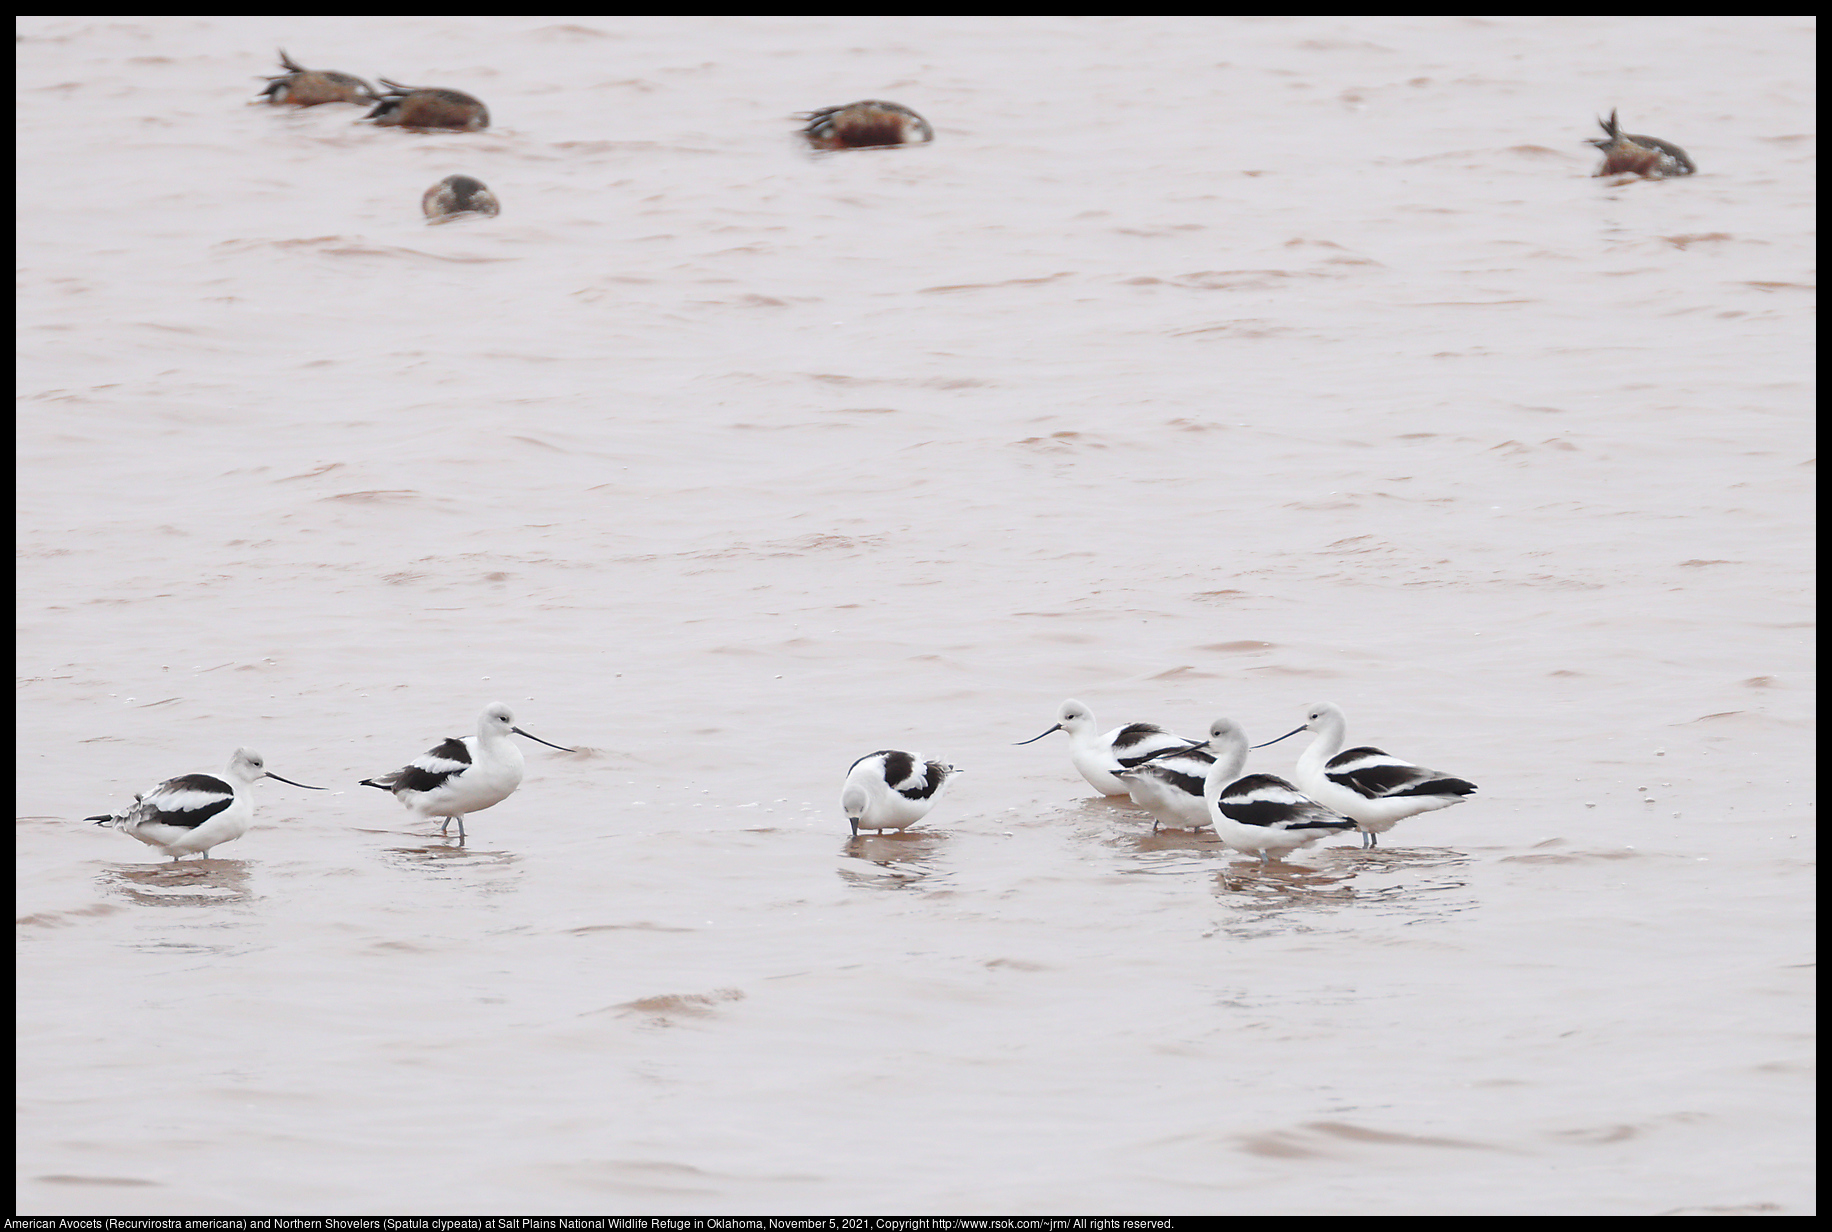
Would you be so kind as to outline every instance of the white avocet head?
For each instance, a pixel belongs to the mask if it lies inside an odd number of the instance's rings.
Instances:
[[[1377,836],[1407,817],[1457,804],[1478,791],[1472,782],[1410,763],[1367,745],[1343,751],[1347,723],[1343,711],[1332,703],[1320,703],[1308,708],[1304,724],[1280,737],[1255,747],[1262,748],[1308,730],[1317,736],[1299,758],[1294,773],[1301,788],[1321,804],[1355,819],[1363,833],[1363,846],[1376,846]]]
[[[1244,765],[1249,746],[1243,729],[1231,719],[1220,718],[1210,725],[1208,740],[1199,746],[1215,756],[1203,789],[1217,837],[1238,850],[1259,856],[1263,864],[1332,834],[1356,829],[1355,822],[1320,805],[1280,778],[1262,773],[1237,777]]]
[[[240,838],[252,825],[253,806],[249,788],[263,777],[311,790],[325,790],[288,780],[266,771],[261,754],[241,747],[234,752],[224,777],[201,773],[172,778],[137,796],[134,804],[120,813],[85,818],[101,826],[112,826],[176,859],[195,853],[207,859],[213,847]]]
[[[1193,743],[1155,724],[1134,722],[1101,734],[1088,706],[1070,698],[1059,707],[1056,724],[1037,736],[1017,744],[1029,744],[1057,731],[1069,733],[1071,759],[1079,773],[1098,791],[1105,795],[1128,794],[1129,786],[1115,775],[1118,770],[1169,752],[1186,748]]]
[[[886,829],[902,830],[927,815],[948,781],[960,771],[955,767],[935,760],[926,760],[921,754],[894,750],[881,750],[861,758],[850,767],[842,792],[841,805],[855,838],[863,828],[881,833]]]
[[[567,753],[574,750],[550,743],[514,725],[512,711],[500,702],[487,706],[480,716],[477,735],[447,739],[398,770],[360,782],[393,794],[407,809],[426,820],[443,819],[439,831],[444,834],[451,821],[457,820],[460,842],[466,837],[464,816],[490,807],[509,797],[521,783],[525,767],[522,752],[508,737],[517,734]]]

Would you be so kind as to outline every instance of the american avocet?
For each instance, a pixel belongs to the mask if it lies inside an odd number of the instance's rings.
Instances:
[[[1258,773],[1237,778],[1248,753],[1247,737],[1237,723],[1223,717],[1210,725],[1208,740],[1198,746],[1215,757],[1205,781],[1204,795],[1217,836],[1230,846],[1250,854],[1259,854],[1262,864],[1334,833],[1355,830],[1355,821],[1320,805],[1277,776]]]
[[[1684,150],[1670,142],[1647,136],[1621,133],[1616,111],[1612,110],[1609,120],[1598,119],[1598,123],[1607,135],[1603,138],[1586,139],[1586,143],[1598,147],[1604,156],[1604,161],[1592,178],[1624,174],[1635,174],[1653,178],[1668,178],[1694,174],[1696,168]]]
[[[1296,763],[1295,775],[1301,788],[1321,803],[1355,819],[1363,833],[1363,847],[1377,846],[1377,835],[1389,830],[1399,821],[1417,814],[1458,804],[1478,790],[1473,783],[1396,758],[1377,748],[1362,746],[1342,751],[1347,723],[1341,708],[1323,702],[1310,708],[1304,724],[1283,736],[1255,747],[1262,748],[1307,730],[1317,735]]]
[[[306,70],[292,61],[282,48],[278,53],[284,72],[267,78],[269,84],[259,97],[265,97],[269,104],[307,107],[336,102],[368,105],[378,101],[378,95],[366,81],[352,75],[339,72]]]
[[[808,121],[801,134],[820,150],[927,143],[933,139],[933,129],[919,114],[900,104],[879,100],[863,100],[845,105],[828,107],[796,115],[795,119]]]
[[[883,829],[904,829],[927,815],[947,782],[959,771],[954,767],[938,761],[926,760],[919,754],[895,750],[881,750],[861,758],[850,767],[840,801],[855,838],[862,827],[882,833]]]
[[[254,811],[249,786],[263,777],[315,791],[323,789],[293,782],[266,771],[262,755],[242,747],[234,752],[224,778],[201,772],[169,779],[136,797],[136,803],[120,813],[84,818],[101,826],[112,826],[176,859],[195,852],[207,859],[213,847],[240,838],[250,827]]]
[[[452,89],[405,86],[382,78],[380,83],[388,89],[374,109],[363,119],[373,120],[376,125],[428,129],[441,128],[475,131],[487,128],[490,122],[488,110],[482,102],[471,95]]]
[[[1125,785],[1134,803],[1150,812],[1154,818],[1153,833],[1162,825],[1175,829],[1197,829],[1210,826],[1212,821],[1204,793],[1207,775],[1216,757],[1203,749],[1188,748],[1169,752],[1119,771],[1116,775]]]
[[[574,751],[540,739],[513,725],[512,711],[502,703],[493,703],[481,713],[477,735],[447,739],[399,770],[360,782],[392,793],[406,808],[429,821],[441,817],[441,835],[453,820],[458,821],[460,842],[466,838],[464,815],[492,807],[512,794],[521,783],[524,771],[523,753],[508,737],[514,733],[562,751]]]
[[[422,199],[423,211],[429,219],[436,221],[463,214],[494,216],[500,212],[499,203],[491,191],[480,181],[467,175],[452,175],[427,190]]]
[[[1069,699],[1059,707],[1057,723],[1038,736],[1016,744],[1030,744],[1058,730],[1069,733],[1071,759],[1076,768],[1093,787],[1105,795],[1128,794],[1128,786],[1113,773],[1124,766],[1136,765],[1156,755],[1190,747],[1193,743],[1154,724],[1132,723],[1100,735],[1092,712],[1079,701]]]

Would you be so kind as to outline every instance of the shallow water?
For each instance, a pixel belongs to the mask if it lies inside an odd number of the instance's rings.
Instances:
[[[1797,19],[572,19],[28,18],[20,58],[20,1213],[619,1213],[1810,1214],[1810,1018],[1813,75],[1810,25]],[[1024,748],[1064,699],[1197,734],[1223,713],[1266,740],[1328,698],[1365,741],[1480,783],[1473,802],[1404,822],[1371,854],[1337,843],[1270,870],[1088,792],[1058,735]],[[524,787],[448,843],[357,782],[473,726],[491,700],[572,755],[528,745]],[[261,783],[254,831],[184,865],[81,821],[180,771],[221,769],[239,744],[323,794]],[[246,107],[279,45],[305,65],[471,90],[496,118],[485,134],[428,135],[360,126],[357,109]],[[907,747],[965,768],[919,831],[848,842],[836,796],[856,756]],[[936,125],[931,147],[813,156],[795,145],[791,113],[862,96],[903,101]],[[1698,177],[1622,186],[1590,178],[1594,114],[1686,146]],[[457,171],[486,181],[503,216],[427,228],[420,192]],[[1254,755],[1250,769],[1289,774],[1298,739]]]

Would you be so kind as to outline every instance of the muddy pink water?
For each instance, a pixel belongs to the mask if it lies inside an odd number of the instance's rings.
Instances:
[[[30,1213],[1047,1213],[1600,1215],[1810,1214],[1806,994],[1810,940],[1811,27],[1798,19],[403,19],[27,19],[19,46],[21,186],[19,1211]],[[1270,870],[1089,793],[1058,735],[1019,749],[1072,696],[1109,724],[1148,718],[1197,734],[1221,714],[1270,739],[1323,699],[1347,710],[1351,736],[1480,783],[1475,801],[1400,824],[1371,855],[1337,841]],[[500,700],[536,735],[523,788],[449,843],[358,779],[392,769]],[[320,794],[265,781],[248,836],[181,866],[84,818],[178,772],[221,769],[239,744]],[[248,107],[278,45],[306,65],[475,92],[496,122],[476,136],[372,129],[353,107]],[[965,768],[919,831],[849,843],[837,798],[847,765],[876,748],[910,748]],[[902,101],[934,122],[933,146],[813,157],[792,140],[792,112],[867,96]],[[1619,186],[1593,179],[1595,116],[1611,110],[1693,155],[1696,178]],[[426,227],[419,195],[453,172],[485,180],[502,217]],[[1290,774],[1296,739],[1254,755],[1250,769]]]

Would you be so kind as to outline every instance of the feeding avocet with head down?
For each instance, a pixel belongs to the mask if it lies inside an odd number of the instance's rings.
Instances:
[[[325,790],[287,780],[266,770],[262,755],[242,747],[234,752],[224,777],[200,773],[171,778],[136,797],[136,803],[121,813],[85,818],[99,825],[112,826],[176,859],[194,852],[207,859],[213,847],[240,838],[251,827],[253,808],[249,787],[263,777],[311,790]]]
[[[524,763],[522,751],[508,738],[514,733],[565,752],[575,751],[540,739],[513,725],[512,711],[503,703],[494,703],[481,712],[477,735],[448,739],[397,771],[360,782],[392,793],[406,808],[429,821],[440,817],[442,835],[453,820],[458,821],[460,842],[466,838],[464,816],[500,803],[515,791],[523,779]]]
[[[926,760],[919,754],[895,750],[882,750],[858,759],[850,769],[843,788],[841,804],[855,838],[863,827],[881,833],[885,829],[902,830],[927,815],[946,783],[959,771],[955,767],[938,761]]]
[[[1095,718],[1084,704],[1070,698],[1060,706],[1056,724],[1038,736],[1017,744],[1030,744],[1056,731],[1069,733],[1071,759],[1076,768],[1089,783],[1104,795],[1128,794],[1128,785],[1115,775],[1120,768],[1138,764],[1156,755],[1190,747],[1193,743],[1154,724],[1132,723],[1099,735]]]
[[[1393,757],[1378,748],[1362,746],[1342,751],[1347,723],[1342,709],[1325,702],[1309,708],[1304,724],[1283,736],[1256,747],[1264,747],[1307,730],[1317,735],[1299,759],[1294,772],[1302,789],[1322,804],[1354,818],[1363,832],[1363,847],[1376,847],[1378,835],[1391,829],[1398,821],[1417,814],[1458,804],[1478,790],[1473,783]]]
[[[1133,802],[1154,816],[1153,833],[1162,825],[1175,829],[1195,830],[1212,825],[1211,813],[1204,794],[1207,777],[1215,757],[1203,748],[1188,748],[1164,753],[1117,772],[1115,776],[1125,784]]]
[[[1205,781],[1204,795],[1217,836],[1236,850],[1258,855],[1263,863],[1332,834],[1355,829],[1355,821],[1320,805],[1277,776],[1258,774],[1236,777],[1244,766],[1249,744],[1239,724],[1223,717],[1210,725],[1208,740],[1197,746],[1215,757]]]

